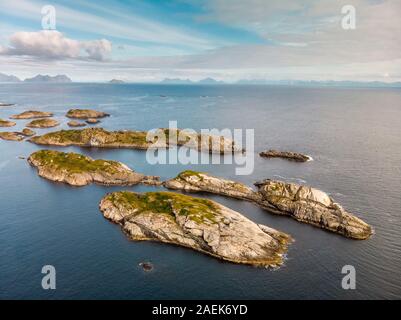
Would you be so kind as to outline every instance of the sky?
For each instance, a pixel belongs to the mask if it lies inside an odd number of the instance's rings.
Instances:
[[[0,0],[0,72],[15,75],[23,79],[38,74],[66,74],[75,81],[107,81],[114,78],[134,82],[156,82],[166,78],[190,79],[194,81],[209,77],[228,82],[235,82],[241,79],[272,80],[335,80],[401,82],[401,0],[202,0],[125,0],[70,1],[10,0]],[[51,5],[55,10],[55,30],[49,23],[46,6]],[[353,16],[349,6],[355,10]]]

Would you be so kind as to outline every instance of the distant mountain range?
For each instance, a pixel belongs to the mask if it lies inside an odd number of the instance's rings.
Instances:
[[[48,82],[55,83],[69,83],[73,81],[68,77],[65,75],[58,75],[54,76],[44,75],[37,75],[37,76],[30,78],[25,79],[24,82],[39,83],[44,83],[42,82],[50,83]]]
[[[254,79],[245,79],[239,80],[234,83],[227,83],[223,81],[219,81],[212,78],[207,78],[197,81],[192,81],[188,79],[166,78],[159,83],[166,84],[186,84],[190,85],[201,84],[209,84],[213,85],[218,84],[258,85],[275,85],[298,86],[321,86],[344,87],[401,87],[401,82],[394,82],[390,83],[377,81],[364,82],[360,81],[336,81],[332,80],[322,81],[318,81],[310,80],[312,81],[302,80],[276,80]]]
[[[8,75],[1,73],[0,74],[0,83],[12,83],[21,82],[21,80],[17,77],[12,75]]]
[[[230,83],[218,80],[209,77],[197,81],[193,81],[189,79],[171,78],[166,78],[158,83],[165,84],[192,85],[202,84],[200,85],[220,85],[224,84],[241,85],[272,85],[295,86],[306,86],[315,87],[319,86],[330,87],[396,87],[401,87],[401,82],[390,82],[392,83],[376,81],[340,81],[328,80],[324,81],[290,80],[277,80],[255,79],[241,79],[234,83],[230,82]],[[64,75],[48,76],[50,75],[37,75],[34,77],[23,80],[24,81],[13,75],[8,75],[0,72],[0,83],[22,83],[26,82],[31,83],[69,83],[73,81],[68,76]],[[107,82],[113,84],[122,84],[127,82],[119,79],[113,79]]]
[[[42,82],[51,83],[68,83],[73,81],[70,78],[65,75],[58,75],[54,76],[44,75],[37,75],[34,77],[25,79],[23,82],[36,83],[44,83]],[[1,73],[0,74],[0,83],[19,83],[23,81],[19,79],[19,78],[13,75],[8,75]]]

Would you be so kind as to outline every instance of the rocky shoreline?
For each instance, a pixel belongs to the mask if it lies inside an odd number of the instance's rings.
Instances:
[[[291,240],[289,235],[266,226],[256,224],[239,213],[223,206],[211,200],[196,198],[185,195],[168,192],[150,192],[143,194],[125,191],[108,194],[101,200],[99,207],[104,217],[121,226],[125,234],[132,240],[152,240],[187,247],[226,261],[243,264],[270,267],[277,267],[283,263],[283,257]]]
[[[264,209],[270,212],[291,217],[298,221],[306,223],[323,229],[328,230],[352,239],[366,239],[370,237],[373,232],[372,228],[362,220],[347,212],[329,196],[325,193],[317,189],[292,183],[286,183],[281,181],[269,180],[262,181],[255,184],[259,189],[256,191],[241,183],[211,176],[205,173],[190,171],[184,171],[175,178],[163,183],[166,188],[191,192],[207,192],[249,201],[255,203]]]

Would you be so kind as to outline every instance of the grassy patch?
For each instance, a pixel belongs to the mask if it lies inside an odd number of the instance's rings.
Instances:
[[[186,170],[182,172],[176,177],[184,179],[188,178],[192,176],[196,176],[197,177],[201,180],[203,180],[202,172],[199,172],[191,170]]]
[[[181,194],[166,192],[150,192],[143,194],[138,194],[126,191],[110,194],[110,200],[115,203],[119,204],[130,210],[137,210],[137,214],[149,211],[155,213],[165,214],[175,218],[174,211],[179,215],[186,216],[190,219],[198,223],[203,223],[207,222],[212,223],[216,223],[219,212],[219,207],[215,205],[211,200],[196,198]]]
[[[69,173],[100,172],[115,173],[120,165],[117,161],[95,160],[91,159],[83,155],[75,153],[67,153],[55,151],[46,150],[42,150],[34,153],[31,157],[35,160],[39,162],[41,166],[50,167],[55,169],[64,170],[68,171]]]

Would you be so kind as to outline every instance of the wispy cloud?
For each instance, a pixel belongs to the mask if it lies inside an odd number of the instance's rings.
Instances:
[[[105,37],[111,37],[126,40],[158,44],[169,46],[183,45],[192,50],[203,50],[213,48],[219,43],[217,39],[211,40],[210,37],[202,35],[186,30],[185,26],[181,28],[177,28],[144,18],[134,14],[124,14],[111,8],[105,9],[100,6],[90,5],[94,10],[103,12],[107,14],[107,18],[91,13],[85,12],[62,5],[56,4],[57,20],[57,29],[66,28],[84,33],[100,34]],[[5,0],[0,3],[0,9],[3,13],[33,21],[40,21],[41,16],[40,11],[45,2],[21,0],[16,1]],[[75,8],[80,7],[74,2]]]

